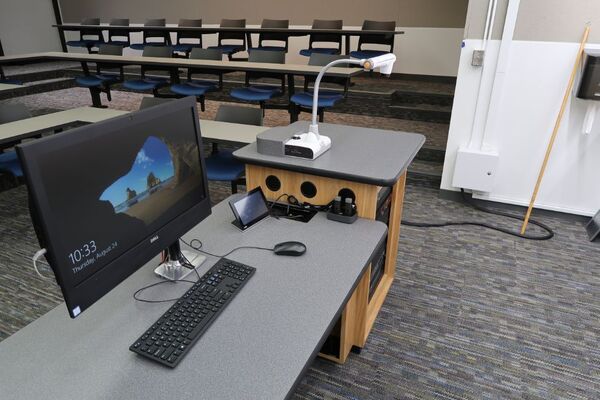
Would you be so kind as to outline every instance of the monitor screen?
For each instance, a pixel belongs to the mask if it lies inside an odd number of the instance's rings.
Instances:
[[[36,220],[41,226],[41,241],[48,250],[47,256],[62,288],[69,310],[74,317],[123,279],[157,254],[210,213],[206,175],[203,167],[202,150],[195,101],[184,99],[104,122],[81,128],[21,146],[20,151],[35,209]],[[196,217],[188,220],[183,217],[191,212]]]

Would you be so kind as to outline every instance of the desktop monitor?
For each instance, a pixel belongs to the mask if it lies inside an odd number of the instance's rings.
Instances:
[[[179,238],[211,213],[211,209],[195,98],[189,97],[20,145],[17,149],[23,166],[30,195],[30,208],[37,236],[61,288],[70,316],[74,318],[163,250],[168,248],[171,258],[181,257]]]

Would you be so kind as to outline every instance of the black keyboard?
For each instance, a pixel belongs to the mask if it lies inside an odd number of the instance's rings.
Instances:
[[[169,367],[175,367],[195,343],[222,312],[253,274],[256,268],[222,258],[168,310],[129,348],[132,351]]]

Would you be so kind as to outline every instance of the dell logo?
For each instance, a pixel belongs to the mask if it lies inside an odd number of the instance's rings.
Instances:
[[[157,235],[155,236],[150,239],[150,243],[154,243],[155,241],[159,239],[159,236]]]

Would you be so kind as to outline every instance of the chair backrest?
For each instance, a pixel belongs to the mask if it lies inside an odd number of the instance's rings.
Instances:
[[[263,113],[261,109],[255,108],[232,105],[221,105],[218,110],[215,119],[217,121],[250,125],[263,126]]]
[[[103,55],[116,55],[121,56],[123,53],[123,47],[119,45],[105,44],[101,44],[99,47],[98,54]]]
[[[162,32],[143,30],[143,44],[152,43],[162,43],[167,44],[167,38],[170,34],[167,32]],[[158,27],[162,27],[166,26],[166,18],[161,18],[159,19],[147,19],[143,26]],[[153,41],[151,42],[147,39],[161,39],[161,41]]]
[[[267,63],[274,63],[285,64],[285,51],[274,51],[254,49],[249,52],[248,62]]]
[[[198,39],[200,47],[202,44],[202,32],[187,31],[185,32],[178,32],[177,37],[177,43],[180,43],[180,39]],[[180,19],[178,25],[178,26],[183,27],[202,27],[202,19]]]
[[[23,104],[19,103],[9,103],[5,104],[0,104],[0,124],[2,124],[25,119],[30,118],[31,114],[27,108]]]
[[[340,34],[318,33],[314,33],[309,35],[309,48],[312,49],[314,42],[331,43],[336,43],[338,51],[341,51],[342,41],[342,35]],[[313,21],[312,28],[315,29],[343,29],[343,20],[319,20],[317,19]]]
[[[172,48],[168,46],[147,46],[143,48],[142,56],[147,57],[155,57],[172,58],[173,55]],[[173,68],[157,66],[143,65],[141,67],[141,76],[144,80],[146,72],[151,71],[167,71],[171,72]]]
[[[97,30],[88,30],[82,29],[80,32],[80,36],[83,40],[84,36],[92,36],[96,39],[100,40],[102,36],[102,35],[101,31]],[[100,18],[85,18],[81,21],[81,25],[100,25]]]
[[[123,56],[123,48],[121,45],[107,44],[100,44],[98,47],[98,54],[102,55],[106,55]],[[123,75],[123,66],[119,64],[106,63],[96,63],[96,69],[98,74],[102,74],[102,70],[118,69],[121,71],[121,75]]]
[[[221,49],[215,49],[193,48],[189,56],[189,59],[206,60],[211,60],[222,61],[223,57],[223,53]],[[204,68],[188,68],[188,80],[192,80],[192,75],[198,73],[213,75],[217,75],[219,78],[219,85],[222,89],[223,71],[221,70],[211,70]]]
[[[160,57],[171,58],[172,56],[172,50],[170,47],[166,46],[145,46],[141,56],[148,57]]]
[[[149,97],[145,96],[147,97],[143,97],[139,107],[139,110],[145,109],[172,101],[173,99],[169,98],[165,98]]]
[[[390,45],[390,51],[393,51],[394,40],[395,36],[394,34],[386,35],[378,35],[360,34],[359,39],[358,50],[362,50],[362,45],[367,44],[371,44]],[[365,20],[363,23],[362,30],[365,31],[374,30],[391,31],[395,31],[396,25],[396,21],[379,21]]]
[[[341,55],[332,55],[328,54],[312,53],[309,59],[308,65],[317,66],[324,66],[328,64],[333,61],[341,59],[347,59],[349,56]],[[346,93],[347,91],[349,82],[348,78],[339,77],[335,77],[324,75],[321,82],[331,83],[343,86]],[[306,75],[305,78],[305,89],[307,89],[309,83],[315,82],[317,76],[311,75]],[[351,64],[340,64],[335,67],[351,67]]]
[[[252,49],[249,53],[248,62],[265,63],[270,63],[285,64],[285,51],[275,51]],[[285,85],[285,75],[280,73],[272,72],[267,72],[250,71],[246,72],[245,81],[246,85],[249,85],[251,80],[266,78],[271,78],[281,80],[282,89]]]
[[[109,29],[109,42],[113,40],[114,37],[123,37],[127,38],[127,42],[129,43],[129,31],[127,30]],[[109,21],[109,26],[129,26],[130,22],[128,18],[114,18]]]
[[[214,49],[194,48],[191,52],[189,57],[190,59],[207,60],[216,60],[220,61],[223,59],[223,55],[222,50],[218,49]]]
[[[348,56],[340,55],[336,55],[316,53],[312,53],[309,59],[308,65],[315,66],[324,66],[335,60],[344,59],[348,58]],[[348,67],[350,64],[339,64],[340,67]],[[338,67],[338,65],[335,66]]]
[[[287,53],[288,47],[288,42],[289,34],[287,33],[267,32],[269,33],[259,33],[259,46],[263,46],[263,41],[280,41],[285,43],[285,50]],[[289,20],[280,20],[264,19],[261,24],[261,28],[285,29],[289,29]]]
[[[221,45],[223,40],[242,40],[244,47],[246,44],[246,34],[243,32],[219,32],[218,37],[218,45]],[[246,19],[222,19],[219,27],[238,28],[244,28],[246,25]]]

